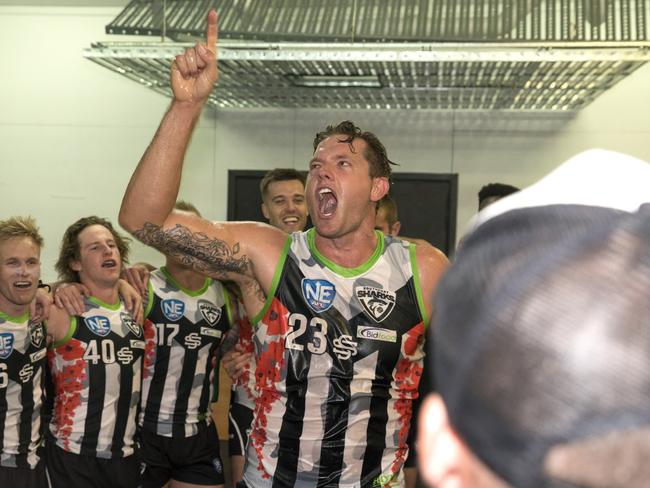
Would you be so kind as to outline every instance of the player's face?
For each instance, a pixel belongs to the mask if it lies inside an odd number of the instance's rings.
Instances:
[[[72,262],[71,268],[79,273],[80,281],[85,284],[92,283],[108,287],[114,286],[120,277],[121,269],[121,257],[112,233],[104,226],[96,224],[84,228],[78,236],[80,259]]]
[[[371,178],[369,174],[369,164],[365,157],[367,143],[361,139],[354,139],[352,143],[339,142],[347,136],[333,135],[322,141],[317,147],[310,165],[306,193],[308,201],[309,212],[319,235],[328,238],[336,238],[358,229],[365,219],[374,219],[374,215],[371,211],[372,207],[383,195],[382,186],[377,183],[386,178]]]
[[[40,247],[29,237],[16,237],[0,242],[0,309],[9,315],[21,314],[35,297],[40,277]]]
[[[308,212],[306,203],[304,186],[300,180],[272,181],[268,186],[262,207],[263,215],[268,219],[270,224],[288,233],[302,231],[306,225]]]
[[[379,230],[386,235],[396,236],[398,232],[395,225],[391,226],[387,217],[385,209],[386,208],[380,207],[377,212],[375,220],[375,229]]]

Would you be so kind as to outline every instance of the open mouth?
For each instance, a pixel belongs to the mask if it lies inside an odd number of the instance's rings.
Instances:
[[[117,262],[115,260],[111,259],[107,260],[102,263],[102,268],[114,268],[117,266]]]
[[[13,283],[13,286],[21,290],[26,290],[31,288],[32,284],[30,281],[18,281]]]
[[[332,190],[328,188],[323,188],[318,191],[318,207],[319,211],[322,216],[327,217],[332,216],[335,212],[337,208],[338,202],[336,196]]]
[[[288,216],[283,219],[283,223],[287,225],[294,225],[298,223],[299,219],[297,216]]]

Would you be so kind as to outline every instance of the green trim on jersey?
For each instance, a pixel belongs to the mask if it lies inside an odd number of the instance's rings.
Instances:
[[[115,311],[119,309],[121,305],[120,299],[118,298],[117,302],[113,304],[109,304],[104,302],[96,297],[92,296],[91,296],[87,299],[91,302],[99,306],[110,310]]]
[[[148,280],[147,285],[147,301],[146,306],[144,312],[144,317],[147,318],[151,311],[152,311],[154,303],[154,294],[153,285],[151,284],[151,280]]]
[[[266,314],[274,298],[284,266],[290,247],[293,241],[293,240],[290,234],[286,240],[281,251],[276,267],[271,286],[267,294],[267,297],[263,309],[255,316],[251,320],[252,327],[256,327],[256,325]]]
[[[53,342],[51,347],[56,348],[66,344],[72,337],[76,331],[77,327],[77,320],[75,316],[70,317],[70,322],[68,330],[65,336],[61,339]]]
[[[181,285],[172,277],[167,268],[163,266],[160,270],[167,280],[175,287],[179,290],[191,297],[196,297],[202,295],[208,288],[212,284],[212,279],[206,277],[204,283],[200,289],[196,290],[190,290],[186,288]]]
[[[345,278],[352,278],[362,274],[369,270],[378,260],[381,256],[384,250],[384,234],[378,230],[374,230],[377,237],[377,244],[373,253],[367,261],[359,266],[354,268],[347,268],[338,265],[321,254],[316,247],[315,240],[315,232],[313,227],[307,231],[307,241],[309,250],[316,259],[318,261],[332,271]]]
[[[233,316],[231,308],[231,298],[230,294],[225,286],[221,283],[223,293],[224,297],[224,307],[225,307],[228,319],[229,329],[232,329],[233,325]]]
[[[27,309],[24,313],[18,316],[11,316],[1,311],[0,312],[0,318],[12,323],[19,324],[23,323],[29,320],[29,312]]]
[[[420,311],[423,318],[425,331],[429,324],[429,320],[425,305],[420,281],[419,272],[417,265],[416,256],[416,245],[413,243],[409,243],[409,251],[410,259],[413,275],[414,287],[416,292],[417,300]]]

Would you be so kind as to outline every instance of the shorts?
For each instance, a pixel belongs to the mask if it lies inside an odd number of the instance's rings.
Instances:
[[[68,452],[56,445],[54,440],[50,436],[46,442],[47,458],[47,475],[53,488],[138,488],[140,484],[140,458],[137,453],[127,457],[108,459],[100,458]]]
[[[43,459],[41,459],[34,469],[24,468],[4,467],[0,466],[0,487],[25,488],[48,488],[48,484],[45,469],[45,464]]]
[[[224,473],[219,451],[219,440],[216,426],[212,423],[192,437],[182,438],[161,436],[143,429],[140,433],[141,447],[140,455],[142,459],[142,488],[159,488],[165,485],[170,479],[191,484],[204,485],[215,485],[224,484]]]
[[[245,449],[251,429],[253,418],[253,410],[239,403],[231,403],[228,416],[229,428],[229,456],[245,456]]]

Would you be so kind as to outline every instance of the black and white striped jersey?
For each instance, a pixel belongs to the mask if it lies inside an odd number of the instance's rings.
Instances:
[[[104,303],[94,297],[85,300],[86,310],[81,316],[72,316],[68,333],[65,338],[54,343],[48,354],[54,390],[54,406],[49,430],[60,448],[73,453],[103,458],[121,458],[133,454],[135,445],[136,415],[140,399],[142,367],[145,345],[143,328],[133,320],[130,314],[121,302],[112,305]]]
[[[0,466],[5,467],[34,468],[37,464],[39,459],[36,451],[41,441],[40,424],[43,389],[43,375],[46,358],[46,334],[42,324],[29,322],[28,312],[16,318],[0,312]]]
[[[426,315],[415,264],[415,247],[377,232],[378,244],[369,261],[355,269],[342,268],[321,255],[316,248],[313,229],[303,233],[294,233],[285,246],[264,310],[254,319],[256,348],[258,353],[256,373],[258,395],[254,422],[249,440],[244,478],[249,487],[370,487],[401,486],[403,480],[401,468],[408,452],[407,441],[413,399],[417,397],[422,367]]]
[[[143,379],[143,393],[139,423],[144,429],[168,437],[187,437],[195,435],[211,422],[210,403],[215,386],[213,382],[216,351],[230,326],[231,316],[227,292],[220,282],[207,278],[202,289],[195,291],[183,289],[164,268],[152,272],[149,283],[149,297],[146,311],[145,334],[147,343]]]

